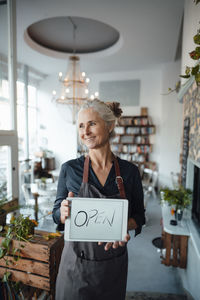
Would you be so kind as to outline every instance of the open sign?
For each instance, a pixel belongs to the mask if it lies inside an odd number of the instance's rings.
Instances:
[[[94,198],[66,198],[71,201],[71,214],[70,218],[67,218],[65,224],[65,240],[72,241],[102,241],[106,242],[111,241],[118,241],[123,240],[127,233],[128,209],[128,200],[124,199],[116,199]]]

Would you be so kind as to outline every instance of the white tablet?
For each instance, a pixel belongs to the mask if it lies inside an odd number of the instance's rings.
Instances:
[[[65,231],[64,236],[65,240],[70,241],[88,241],[97,242],[99,241],[104,242],[123,241],[127,233],[128,213],[128,200],[124,199],[92,198],[77,198],[69,197],[66,199],[71,201],[71,213],[70,217],[66,219],[65,224]]]

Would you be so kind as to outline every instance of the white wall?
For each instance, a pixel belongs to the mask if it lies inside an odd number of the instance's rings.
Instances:
[[[134,107],[123,107],[124,115],[133,115],[140,114],[140,107],[148,107],[148,112],[156,126],[156,134],[152,137],[153,149],[150,159],[157,162],[158,166],[160,181],[160,185],[170,185],[171,181],[170,174],[171,171],[176,172],[180,172],[179,162],[181,129],[182,123],[181,119],[182,113],[182,105],[177,102],[175,93],[168,96],[162,96],[161,94],[166,92],[169,86],[173,86],[177,80],[180,68],[180,62],[178,63],[166,64],[158,69],[128,72],[109,73],[103,74],[90,74],[91,82],[90,87],[93,91],[98,90],[100,81],[124,80],[137,79],[141,80],[140,102],[140,106]],[[58,89],[58,81],[55,74],[46,79],[40,87],[41,91],[39,93],[40,121],[47,129],[45,133],[45,130],[40,130],[41,134],[46,134],[48,141],[48,148],[55,152],[58,168],[60,163],[72,158],[76,157],[76,127],[70,124],[71,120],[71,114],[68,107],[56,104],[51,102],[51,93],[53,89]]]
[[[159,167],[160,178],[159,176],[160,185],[172,186],[172,182],[170,172],[180,173],[180,163],[181,143],[183,120],[183,104],[178,102],[177,98],[177,94],[178,93],[174,92],[167,95],[162,95],[161,100],[161,118],[159,126],[160,142],[160,169]],[[179,79],[181,65],[181,61],[177,61],[163,65],[162,80],[162,93],[168,93],[168,88],[174,88],[176,83]]]
[[[70,159],[76,158],[77,139],[76,130],[76,125],[72,125],[72,115],[70,107],[63,105],[59,105],[52,101],[52,91],[58,87],[58,81],[55,74],[47,78],[40,86],[38,94],[39,120],[39,124],[42,124],[46,129],[39,129],[39,134],[40,144],[43,144],[43,146],[54,152],[56,159],[56,168],[60,169],[60,164]],[[45,137],[48,141],[47,146],[43,141]]]

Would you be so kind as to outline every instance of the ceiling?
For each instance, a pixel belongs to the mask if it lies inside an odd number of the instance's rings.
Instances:
[[[45,47],[33,46],[26,36],[26,29],[34,23],[39,22],[45,19],[68,16],[86,18],[102,22],[114,28],[118,31],[120,36],[118,41],[112,46],[105,50],[94,53],[80,55],[82,70],[87,70],[87,73],[118,72],[122,71],[143,70],[153,68],[159,68],[160,64],[173,61],[180,55],[180,36],[184,5],[184,0],[83,0],[16,0],[17,10],[17,56],[18,62],[26,64],[46,74],[56,74],[60,71],[65,71],[69,54],[53,51],[48,51]],[[5,5],[0,5],[0,53],[7,54],[6,17],[6,9]],[[88,41],[91,45],[95,34],[93,26],[91,29],[91,37]],[[66,37],[66,32],[59,32],[64,41]],[[52,31],[50,36],[51,40],[55,36],[56,41],[56,34]],[[87,38],[85,38],[85,42],[87,43]]]
[[[106,24],[92,19],[76,17],[67,16],[63,17],[57,17],[45,19],[41,21],[37,22],[33,24],[28,27],[25,33],[26,37],[25,39],[34,49],[39,45],[50,50],[56,51],[62,53],[91,53],[101,51],[111,47],[118,42],[120,36],[119,32],[112,27]]]

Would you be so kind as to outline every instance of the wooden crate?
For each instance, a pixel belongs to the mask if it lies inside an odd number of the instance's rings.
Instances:
[[[18,248],[19,243],[25,246],[24,248],[21,248],[19,261],[15,262],[6,266],[4,259],[0,259],[0,277],[2,278],[6,270],[12,273],[10,279],[15,282],[20,281],[25,284],[34,287],[50,292],[51,297],[54,299],[55,289],[55,284],[59,265],[62,251],[64,244],[64,240],[63,236],[54,238],[47,241],[41,236],[44,234],[48,234],[48,232],[42,231],[36,231],[33,239],[29,242],[19,242],[13,239],[13,247]],[[4,239],[0,236],[0,243]],[[12,260],[12,256],[8,258]]]
[[[13,211],[14,209],[15,211],[18,206],[18,200],[19,199],[15,198],[11,200],[10,200],[3,205],[2,208],[3,209],[7,212]]]
[[[188,240],[188,236],[180,235],[174,235],[163,231],[162,236],[162,237],[164,244],[164,248],[166,248],[166,254],[161,257],[162,259],[162,263],[167,266],[171,266],[175,267],[186,268],[187,264],[187,256]]]

